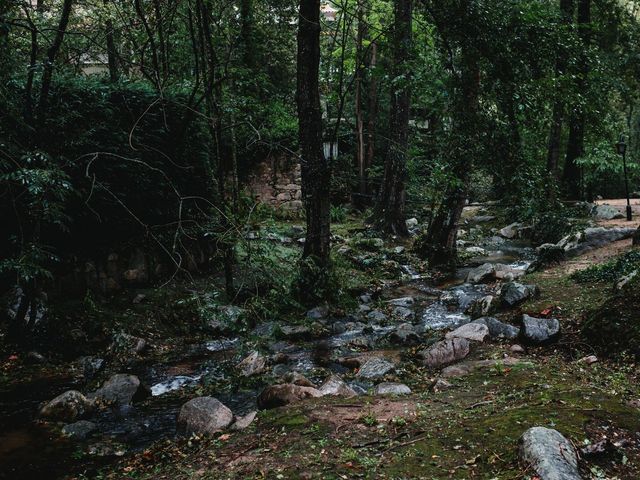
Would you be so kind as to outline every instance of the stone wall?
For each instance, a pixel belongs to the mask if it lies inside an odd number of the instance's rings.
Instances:
[[[259,164],[249,178],[248,187],[249,192],[260,202],[274,207],[293,212],[298,212],[303,210],[301,184],[301,172],[299,162],[289,157],[281,157],[272,156]]]

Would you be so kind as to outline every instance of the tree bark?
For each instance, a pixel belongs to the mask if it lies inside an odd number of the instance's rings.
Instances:
[[[376,123],[378,105],[377,84],[374,72],[377,62],[377,44],[374,39],[370,45],[370,53],[368,69],[369,70],[368,83],[368,98],[367,115],[368,119],[367,126],[367,141],[365,161],[365,175],[373,165],[375,153]],[[366,182],[366,194],[370,194],[370,185],[367,177]]]
[[[322,145],[322,124],[319,89],[320,35],[320,0],[300,0],[297,42],[297,89],[296,96],[299,126],[299,140],[301,155],[302,191],[306,214],[306,237],[303,256],[312,258],[321,267],[328,267],[330,258],[330,169],[327,161],[324,157]]]
[[[586,118],[584,100],[587,95],[588,85],[587,81],[590,69],[588,55],[591,38],[590,28],[591,16],[590,12],[591,8],[590,0],[579,0],[577,18],[579,35],[582,43],[582,47],[577,70],[577,87],[581,100],[577,100],[571,112],[567,150],[563,175],[563,179],[568,199],[581,199],[581,172],[576,160],[584,155],[584,141]]]
[[[561,147],[561,138],[565,106],[561,89],[557,88],[555,93],[548,145],[547,158],[547,170],[549,174],[549,184],[547,193],[550,199],[555,198],[555,186],[559,178],[558,171],[559,162]],[[574,10],[573,0],[560,0],[560,4],[561,26],[565,28],[571,24]],[[567,66],[567,52],[560,44],[556,57],[555,75],[557,80],[561,78],[564,74]]]
[[[405,217],[405,184],[408,143],[410,107],[410,90],[409,86],[411,46],[412,38],[412,0],[396,0],[394,4],[394,22],[393,42],[394,62],[393,69],[394,81],[397,85],[392,85],[390,125],[390,143],[385,164],[384,174],[378,195],[374,216],[375,223],[379,229],[385,232],[404,236],[408,235]]]
[[[366,0],[358,0],[357,5],[357,18],[358,24],[357,28],[356,51],[355,92],[355,124],[356,148],[355,157],[358,174],[359,184],[359,191],[361,198],[367,194],[367,181],[365,157],[364,125],[363,112],[363,100],[362,95],[364,64],[363,53],[364,55],[363,41],[366,33],[365,12],[365,4]]]

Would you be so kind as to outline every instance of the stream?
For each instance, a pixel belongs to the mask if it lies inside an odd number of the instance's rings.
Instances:
[[[471,320],[464,312],[474,300],[487,295],[489,286],[463,283],[470,268],[486,262],[507,264],[514,269],[525,270],[533,258],[533,251],[526,243],[500,239],[481,245],[486,254],[468,261],[467,265],[457,270],[455,277],[440,285],[430,285],[409,265],[403,266],[404,275],[402,281],[383,291],[382,296],[377,302],[362,303],[360,313],[326,321],[326,329],[331,332],[326,338],[309,342],[282,340],[269,342],[268,348],[272,354],[284,354],[286,361],[275,364],[270,373],[233,386],[229,373],[246,352],[242,338],[213,339],[202,344],[192,345],[183,352],[173,352],[174,363],[149,364],[142,362],[131,366],[126,373],[133,373],[150,388],[152,397],[136,405],[103,410],[87,419],[97,424],[99,433],[85,441],[80,442],[61,437],[58,430],[37,420],[36,414],[42,403],[69,389],[87,390],[81,380],[67,376],[38,378],[0,393],[0,478],[56,478],[85,472],[89,475],[127,452],[143,449],[155,441],[176,436],[176,418],[181,405],[188,399],[198,395],[197,390],[203,386],[237,415],[243,415],[255,409],[256,398],[260,390],[288,372],[297,371],[316,383],[321,383],[329,371],[340,375],[349,372],[347,368],[332,361],[319,362],[315,350],[319,340],[326,344],[333,358],[354,356],[368,350],[385,349],[403,350],[402,345],[388,346],[388,336],[403,322],[411,323],[420,334],[427,335],[432,331],[454,328]],[[372,318],[371,312],[385,302],[410,297],[414,300],[393,308],[410,309],[411,316],[402,320],[383,315]],[[359,393],[365,393],[372,383],[358,379],[346,382]],[[275,328],[275,323],[257,325],[252,335],[264,336]]]

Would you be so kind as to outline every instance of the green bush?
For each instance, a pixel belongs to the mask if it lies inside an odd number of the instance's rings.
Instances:
[[[574,272],[571,276],[572,279],[579,283],[611,282],[615,281],[621,277],[629,274],[635,270],[640,269],[640,250],[635,249],[627,252],[608,262],[598,265],[594,265],[583,270]]]

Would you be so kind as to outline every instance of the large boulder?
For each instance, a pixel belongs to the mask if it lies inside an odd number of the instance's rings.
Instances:
[[[496,311],[498,308],[498,299],[492,295],[488,295],[472,300],[464,312],[472,318],[478,318],[485,317]]]
[[[69,390],[56,397],[41,408],[40,412],[40,416],[54,420],[73,421],[85,415],[93,410],[94,406],[94,402],[86,397],[81,392],[74,390]]]
[[[557,319],[537,318],[525,314],[522,320],[522,326],[520,332],[520,336],[523,342],[532,345],[542,345],[550,343],[558,339],[560,332],[560,324]]]
[[[233,414],[231,410],[214,397],[197,397],[185,403],[181,408],[179,413],[177,422],[178,426],[178,432],[186,434],[196,433],[199,434],[210,434],[221,431],[229,426],[233,421]]]
[[[636,230],[635,228],[623,227],[606,228],[602,227],[593,227],[586,229],[582,232],[564,237],[557,245],[563,248],[567,257],[571,257],[579,255],[587,251],[604,246],[612,242],[632,237]]]
[[[516,282],[508,282],[502,286],[500,293],[500,297],[503,304],[509,307],[513,307],[523,302],[528,299],[537,296],[539,291],[538,286],[532,285],[526,285]]]
[[[480,323],[469,323],[464,325],[463,325],[445,335],[445,339],[461,338],[472,341],[483,342],[489,335],[489,329],[487,325]]]
[[[395,365],[386,360],[382,359],[384,358],[375,357],[370,358],[361,366],[357,376],[362,378],[369,379],[373,379],[380,378],[389,373],[395,370]]]
[[[527,430],[520,439],[519,458],[528,467],[542,480],[581,480],[578,468],[578,457],[572,443],[556,430],[543,427],[534,427]]]
[[[503,237],[508,239],[512,239],[517,237],[519,233],[519,229],[522,227],[522,224],[515,222],[499,230],[499,234]]]
[[[495,279],[495,268],[494,264],[489,263],[485,263],[469,271],[466,278],[466,282],[469,283],[475,284]]]
[[[350,386],[345,383],[343,379],[335,375],[331,375],[320,387],[319,390],[323,395],[336,396],[352,397],[358,395]]]
[[[435,343],[418,354],[423,358],[425,366],[435,368],[441,367],[458,360],[465,358],[470,353],[470,344],[468,340],[463,338],[450,338]]]
[[[519,333],[519,328],[509,324],[504,323],[493,317],[482,317],[473,321],[472,323],[479,323],[487,326],[489,330],[489,334],[492,339],[501,339],[499,338],[513,339],[517,337]]]
[[[279,384],[266,387],[259,395],[257,399],[258,408],[263,409],[268,409],[275,408],[298,402],[307,399],[320,397],[324,394],[317,389],[312,387],[299,386],[294,384],[286,383],[284,384]]]
[[[150,390],[144,385],[141,382],[137,376],[128,374],[115,374],[108,379],[102,386],[91,395],[92,398],[96,398],[108,403],[112,403],[118,405],[127,405],[144,399],[151,394]]]
[[[407,323],[402,323],[396,327],[394,331],[389,334],[389,338],[391,342],[402,345],[417,345],[420,341],[420,335],[415,326],[411,324]]]
[[[607,204],[602,204],[600,205],[594,205],[591,211],[592,216],[599,220],[605,220],[620,219],[626,217],[623,213],[615,207]]]

